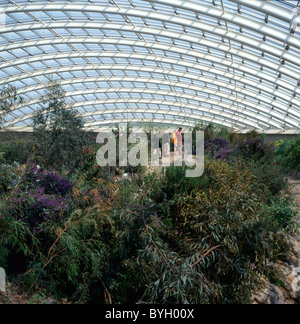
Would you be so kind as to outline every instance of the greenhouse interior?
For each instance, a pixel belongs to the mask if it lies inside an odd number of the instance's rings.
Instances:
[[[300,0],[0,0],[0,304],[94,304],[106,306],[102,318],[138,319],[139,310],[150,306],[179,305],[228,304],[300,304]],[[164,318],[185,318],[187,307],[178,312],[166,313]],[[117,305],[126,305],[127,312],[119,311]]]

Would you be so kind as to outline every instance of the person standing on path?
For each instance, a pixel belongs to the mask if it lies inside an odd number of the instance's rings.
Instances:
[[[172,142],[174,145],[174,153],[176,156],[177,151],[178,143],[177,131],[176,130],[173,134],[172,138]]]
[[[182,128],[179,128],[177,132],[176,131],[177,141],[179,152],[179,154],[182,154],[183,139],[182,134]]]

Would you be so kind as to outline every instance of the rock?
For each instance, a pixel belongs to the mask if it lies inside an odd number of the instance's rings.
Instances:
[[[263,289],[260,289],[254,292],[252,296],[252,304],[300,304],[300,244],[299,237],[293,237],[287,237],[290,243],[292,248],[290,252],[287,256],[288,258],[288,262],[277,261],[276,263],[272,262],[267,263],[271,269],[272,268],[275,273],[278,280],[281,284],[276,285],[264,281]]]
[[[287,289],[290,289],[291,288],[293,284],[297,279],[293,274],[288,274],[290,275],[286,276],[285,281],[285,285]]]
[[[4,269],[2,268],[0,268],[0,292],[6,292],[6,274]]]
[[[293,278],[294,276],[294,279],[291,284],[294,298],[300,301],[300,267],[296,267],[298,268],[295,268],[290,278],[289,279],[290,282]]]
[[[260,278],[261,282],[261,287],[263,287],[259,290],[254,292],[251,299],[253,304],[271,304],[270,289],[270,285],[266,278],[264,277],[262,277]]]
[[[288,255],[289,258],[294,266],[296,267],[300,266],[300,240],[299,242],[300,237],[295,237],[297,236],[291,237],[293,236],[289,237],[289,243],[291,244],[292,248]]]
[[[260,292],[256,293],[252,296],[253,303],[258,304],[271,304],[271,300],[269,292],[269,288],[266,288],[266,289]]]

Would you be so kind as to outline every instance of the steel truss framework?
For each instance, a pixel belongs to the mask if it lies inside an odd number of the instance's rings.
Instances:
[[[45,92],[45,87],[51,79],[59,81],[65,90],[70,109],[75,109],[84,117],[86,130],[95,130],[101,126],[127,121],[133,123],[151,122],[167,125],[188,127],[200,122],[204,122],[227,126],[242,132],[252,129],[268,133],[300,133],[300,25],[297,29],[300,1],[250,0],[57,0],[0,0],[0,14],[5,12],[6,24],[0,26],[0,87],[9,84],[15,86],[25,100],[6,117],[6,127],[21,130],[29,129],[35,112],[44,105],[42,98]]]

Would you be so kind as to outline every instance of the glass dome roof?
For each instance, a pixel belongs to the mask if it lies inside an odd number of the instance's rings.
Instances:
[[[0,14],[5,21],[0,22],[0,87],[9,84],[16,87],[25,101],[6,116],[5,127],[21,130],[30,129],[34,112],[41,107],[46,85],[52,80],[58,80],[66,92],[67,99],[70,109],[75,109],[84,117],[86,130],[95,130],[103,125],[113,125],[119,122],[143,123],[150,122],[166,125],[192,126],[199,122],[212,123],[230,127],[241,132],[252,129],[268,133],[299,133],[300,125],[300,25],[300,1],[231,0],[17,0],[0,0]]]

